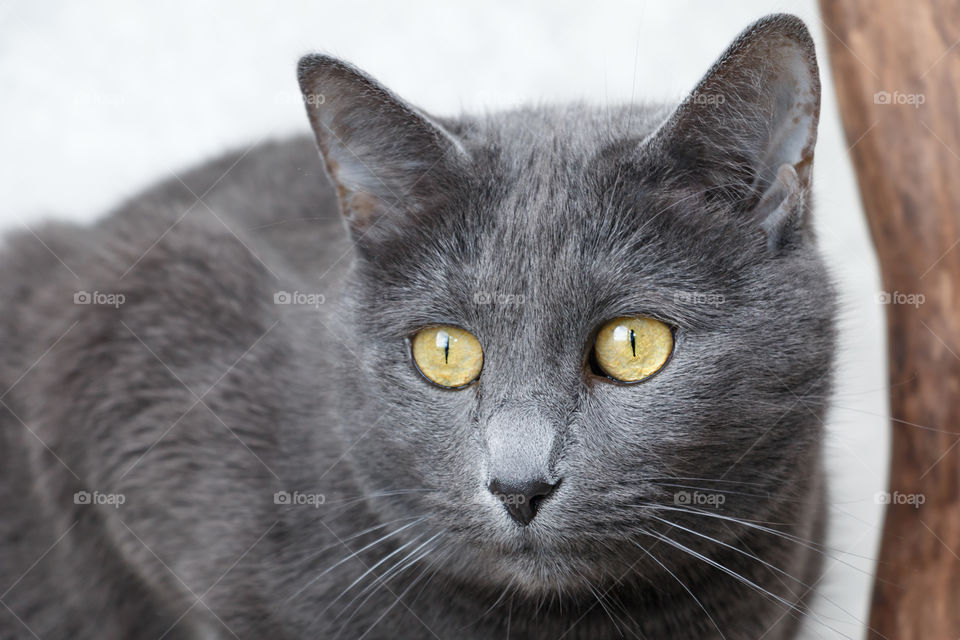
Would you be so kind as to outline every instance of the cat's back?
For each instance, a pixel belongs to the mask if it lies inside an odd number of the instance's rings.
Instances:
[[[231,152],[188,171],[172,173],[166,179],[130,199],[90,227],[66,223],[31,224],[7,234],[0,244],[0,303],[5,311],[0,318],[0,341],[4,346],[0,367],[0,393],[8,389],[43,350],[36,351],[37,344],[49,346],[66,327],[50,319],[69,319],[88,306],[109,305],[120,292],[145,285],[154,291],[165,282],[173,289],[182,285],[202,299],[205,286],[214,297],[219,284],[246,267],[276,281],[275,290],[301,278],[308,281],[321,275],[327,285],[334,283],[350,261],[349,249],[337,208],[335,196],[311,138],[299,137],[285,141],[267,143]]]
[[[145,400],[137,395],[152,394],[174,414],[194,402],[187,389],[208,389],[230,364],[260,339],[262,348],[282,352],[282,332],[263,337],[284,311],[273,298],[278,292],[295,290],[332,291],[351,259],[335,198],[312,139],[299,138],[242,149],[170,177],[126,202],[89,227],[66,223],[34,224],[6,235],[0,243],[0,466],[0,581],[10,584],[57,538],[58,528],[44,514],[53,498],[38,489],[38,466],[66,479],[74,466],[83,476],[81,451],[64,455],[62,450],[95,436],[92,418],[127,403],[131,421]],[[70,433],[65,424],[73,430],[89,429],[89,434]]]

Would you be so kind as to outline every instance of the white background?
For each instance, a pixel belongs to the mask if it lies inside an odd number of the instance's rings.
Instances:
[[[248,3],[199,1],[160,3],[44,1],[0,4],[0,229],[31,227],[50,217],[89,221],[146,185],[229,148],[244,147],[263,138],[308,130],[294,75],[297,58],[308,51],[325,51],[352,61],[413,102],[438,114],[453,114],[462,109],[492,109],[522,103],[581,99],[600,105],[632,99],[680,99],[742,27],[766,13],[786,10],[805,18],[817,41],[825,89],[815,176],[820,243],[843,295],[838,387],[830,415],[827,451],[832,487],[831,549],[815,622],[808,623],[807,638],[862,637],[882,512],[873,495],[885,488],[888,445],[885,350],[877,271],[839,124],[826,55],[824,30],[814,2],[584,2],[580,0],[522,3],[502,1],[472,4],[429,2]]]

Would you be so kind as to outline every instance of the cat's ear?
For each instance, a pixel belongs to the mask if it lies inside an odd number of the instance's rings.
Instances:
[[[733,42],[692,92],[646,144],[671,169],[671,174],[702,190],[703,198],[744,215],[750,215],[766,234],[768,247],[775,250],[798,241],[807,230],[808,195],[820,104],[820,85],[813,41],[804,23],[793,15],[773,15],[752,24]]]
[[[390,92],[368,76],[344,62],[324,55],[307,55],[298,64],[298,77],[311,124],[328,172],[336,188],[341,209],[355,240],[362,245],[389,236],[391,228],[430,209],[442,195],[445,185],[454,180],[457,168],[464,165],[466,154],[459,142],[438,124]]]

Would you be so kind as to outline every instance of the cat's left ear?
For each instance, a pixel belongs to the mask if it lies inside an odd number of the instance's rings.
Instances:
[[[773,15],[750,25],[727,49],[693,91],[645,145],[661,163],[666,162],[671,174],[700,190],[704,199],[741,215],[750,215],[766,234],[768,247],[774,251],[800,241],[808,229],[808,198],[820,103],[820,85],[813,41],[803,21],[792,15]]]
[[[366,248],[376,244],[418,217],[435,209],[444,192],[462,173],[468,158],[460,142],[440,125],[368,76],[345,62],[325,55],[307,55],[299,61],[298,77],[309,118],[329,175],[337,190],[341,211],[358,246]]]

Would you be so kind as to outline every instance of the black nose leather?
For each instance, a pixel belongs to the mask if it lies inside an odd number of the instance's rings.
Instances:
[[[512,482],[493,479],[488,486],[489,490],[506,508],[511,517],[522,526],[528,525],[534,518],[540,502],[552,493],[558,483],[552,484],[541,481]]]

